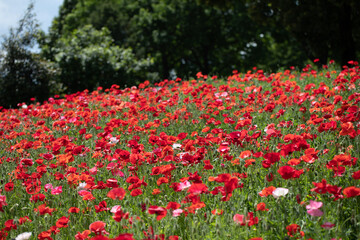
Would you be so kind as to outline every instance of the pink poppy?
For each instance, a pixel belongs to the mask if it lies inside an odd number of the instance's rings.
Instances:
[[[59,187],[56,187],[51,190],[51,194],[54,195],[58,195],[62,193],[62,186],[57,186]]]
[[[310,200],[310,204],[306,206],[307,212],[309,215],[318,217],[323,215],[323,212],[318,208],[321,208],[323,204],[322,202],[318,202]]]

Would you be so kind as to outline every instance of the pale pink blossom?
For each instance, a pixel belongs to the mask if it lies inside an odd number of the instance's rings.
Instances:
[[[112,207],[110,211],[111,213],[115,213],[121,210],[121,206],[120,205],[116,205]]]
[[[45,183],[44,187],[47,192],[50,188],[51,191],[53,189],[53,185],[50,183],[46,184]]]
[[[306,206],[306,209],[310,210],[311,209],[318,209],[322,207],[323,205],[323,203],[322,202],[318,202],[311,200],[310,199],[310,204]]]
[[[175,217],[180,216],[183,211],[182,209],[175,209],[177,210],[173,210],[173,212],[172,216]]]
[[[309,215],[319,217],[323,215],[323,212],[320,210],[318,209],[320,208],[324,205],[323,204],[322,202],[318,202],[311,200],[310,199],[310,204],[306,206],[307,212]]]
[[[307,210],[307,213],[312,216],[319,217],[323,215],[323,212],[321,210],[317,209],[309,209],[311,210]]]
[[[179,185],[179,189],[182,190],[190,187],[191,185],[191,183],[190,182],[186,180],[186,181],[180,183]]]

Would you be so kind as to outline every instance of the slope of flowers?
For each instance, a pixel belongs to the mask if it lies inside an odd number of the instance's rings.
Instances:
[[[300,72],[292,70],[270,74],[255,69],[245,74],[235,72],[225,80],[199,74],[196,80],[186,81],[179,79],[171,81],[166,80],[151,87],[145,82],[136,87],[121,89],[115,85],[110,89],[91,92],[85,91],[59,98],[51,98],[43,104],[20,105],[19,109],[1,110],[0,119],[0,239],[170,239],[327,239],[360,239],[360,138],[360,90],[360,70],[355,61],[353,67],[339,71],[331,64],[318,71],[309,65]]]

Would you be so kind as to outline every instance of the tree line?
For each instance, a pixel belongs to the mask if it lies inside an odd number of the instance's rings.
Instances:
[[[244,0],[127,0],[64,0],[59,10],[59,14],[54,19],[48,33],[39,31],[32,3],[16,29],[12,29],[3,42],[0,57],[0,106],[13,107],[19,102],[27,102],[32,96],[41,101],[54,94],[75,92],[87,89],[92,90],[99,86],[107,88],[114,84],[124,87],[133,85],[145,80],[156,81],[169,78],[190,78],[200,71],[204,74],[212,74],[226,77],[234,69],[245,71],[255,66],[268,71],[275,71],[280,68],[303,65],[310,60],[319,59],[318,65],[326,64],[331,58],[342,65],[351,60],[356,60],[359,55],[360,43],[360,2],[356,0],[260,0],[254,1]],[[34,43],[39,43],[40,53],[33,54],[30,49]]]

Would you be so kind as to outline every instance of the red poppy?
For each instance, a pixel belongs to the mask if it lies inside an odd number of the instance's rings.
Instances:
[[[343,136],[348,135],[353,138],[356,136],[356,131],[354,129],[353,123],[351,122],[347,122],[342,124],[341,125],[341,130],[339,134],[339,135]]]
[[[17,229],[17,225],[15,223],[14,225],[14,220],[12,219],[5,221],[4,226],[5,224],[5,226],[4,230],[6,231],[10,231],[12,229],[16,230]]]
[[[107,211],[111,209],[109,208],[107,208],[107,204],[106,201],[102,201],[98,204],[100,205],[95,205],[96,213],[104,211]]]
[[[98,235],[96,236],[95,236],[89,239],[90,240],[111,240],[107,237],[102,235]]]
[[[175,202],[169,202],[166,208],[167,209],[171,209],[175,210],[180,208],[181,206],[179,203]]]
[[[121,234],[111,240],[136,240],[133,238],[133,234],[126,233],[122,233],[124,234]]]
[[[70,207],[68,211],[68,213],[79,213],[80,211],[80,209],[76,207]]]
[[[165,208],[156,206],[150,206],[148,209],[149,214],[156,214],[157,216],[156,218],[158,221],[165,217],[167,213],[167,210]]]
[[[157,185],[159,186],[164,183],[168,183],[169,182],[168,178],[164,177],[160,177],[157,181]]]
[[[33,182],[27,185],[26,190],[28,194],[35,194],[39,192],[40,192],[41,188],[41,183],[38,179],[36,182]]]
[[[354,187],[355,186],[352,186],[345,188],[343,191],[344,196],[348,198],[353,197],[359,196],[360,194],[360,188]]]
[[[79,232],[75,235],[75,239],[78,240],[83,240],[88,239],[88,235],[91,233],[90,230],[85,230],[81,233]]]
[[[108,197],[115,200],[115,199],[122,200],[124,197],[126,193],[126,191],[122,188],[114,188],[110,190],[107,195]]]
[[[13,182],[9,182],[4,185],[4,190],[7,192],[9,192],[13,190],[14,188],[14,183]]]
[[[179,237],[175,235],[173,236],[169,236],[168,240],[178,240],[179,238]]]
[[[268,187],[264,188],[260,193],[259,191],[259,195],[262,197],[265,197],[273,194],[271,193],[277,188],[273,186]]]
[[[191,185],[188,190],[189,193],[196,194],[196,195],[199,194],[206,192],[208,189],[208,188],[205,184],[201,183],[195,183]]]
[[[41,240],[53,240],[53,238],[51,236],[51,231],[44,231],[39,234],[38,235],[38,239]]]
[[[63,228],[68,227],[69,218],[64,216],[62,217],[61,218],[57,220],[56,225],[57,228]]]
[[[287,166],[283,166],[278,169],[278,173],[282,176],[283,179],[298,178],[299,178],[300,175],[303,174],[303,170],[298,170],[291,168],[293,167]]]
[[[137,189],[132,190],[130,194],[132,194],[130,195],[134,197],[140,195],[143,193],[141,189],[137,188]]]
[[[296,236],[297,232],[298,234],[299,232],[302,237],[304,236],[304,232],[302,231],[301,230],[300,226],[296,224],[291,224],[286,227],[287,233],[290,237],[294,237],[295,234]]]
[[[46,203],[43,204],[34,209],[35,212],[39,212],[40,215],[44,215],[47,214],[52,215],[52,212],[56,211],[55,210],[54,208],[50,208],[46,206]]]
[[[94,233],[98,235],[100,235],[107,232],[105,230],[106,223],[101,221],[97,221],[92,223],[89,225],[89,230]]]
[[[263,202],[261,202],[257,204],[256,211],[268,211],[270,210],[266,208],[266,204]]]
[[[19,225],[21,225],[27,222],[32,222],[32,220],[30,220],[28,216],[23,216],[25,217],[20,217],[18,221],[19,221]]]
[[[360,170],[358,171],[357,171],[352,174],[352,178],[357,180],[360,179]]]

